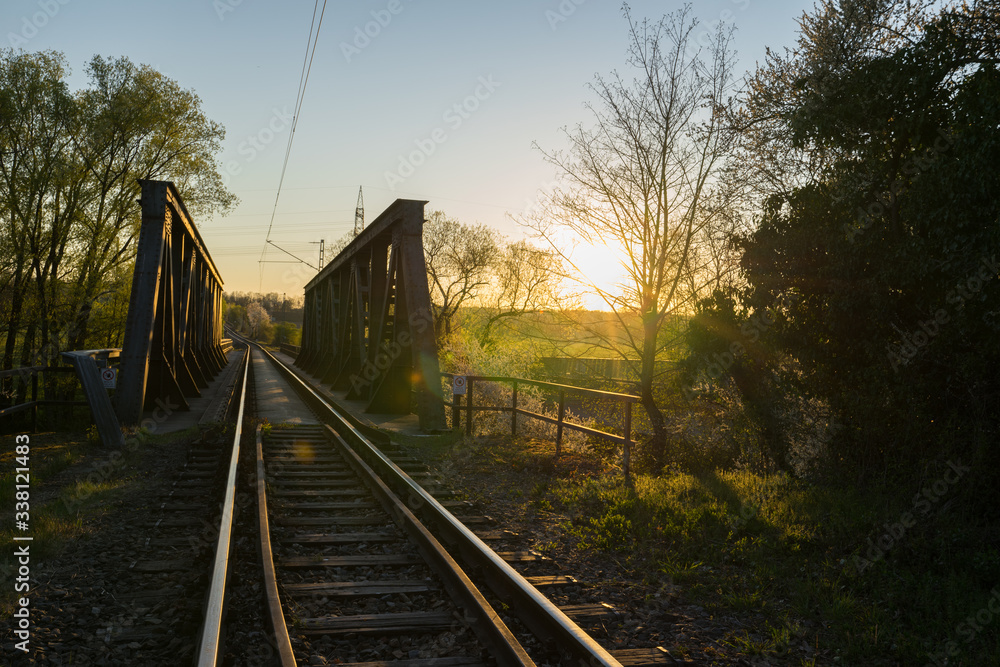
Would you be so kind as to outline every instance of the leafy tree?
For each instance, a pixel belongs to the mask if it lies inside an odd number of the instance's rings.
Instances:
[[[237,200],[222,184],[215,160],[225,130],[204,116],[199,98],[149,67],[134,65],[126,59],[106,60],[96,56],[88,65],[89,87],[72,95],[68,90],[65,58],[57,52],[29,53],[2,50],[0,54],[0,239],[5,260],[0,266],[0,289],[5,319],[2,367],[12,367],[20,340],[19,365],[57,359],[60,350],[98,346],[121,338],[120,328],[112,319],[124,317],[121,284],[128,279],[141,217],[135,203],[139,193],[138,179],[173,180],[184,194],[190,209],[197,214],[229,210]]]
[[[822,156],[822,169],[780,172],[797,176],[759,191],[763,203],[759,227],[739,240],[746,287],[737,295],[749,318],[783,304],[766,337],[769,370],[800,381],[801,390],[828,403],[845,425],[833,456],[859,472],[882,472],[888,466],[936,455],[944,445],[975,451],[970,440],[951,436],[959,429],[995,432],[996,425],[986,406],[998,390],[1000,358],[993,343],[1000,332],[1000,271],[995,258],[1000,247],[1000,202],[995,196],[1000,180],[1000,78],[997,50],[1000,12],[994,4],[974,3],[948,7],[877,0],[824,2],[802,20],[802,35],[797,52],[755,75],[742,113],[752,142],[762,142],[765,162],[785,147]],[[724,310],[707,304],[705,321],[726,322]],[[739,341],[739,326],[716,326],[717,335]],[[782,165],[764,164],[778,174]]]
[[[225,293],[225,298],[228,308],[238,308],[238,313],[243,313],[245,308],[252,302],[259,302],[277,320],[298,324],[302,322],[303,306],[303,295],[290,296],[273,292],[262,294],[250,292]]]
[[[246,308],[246,320],[248,328],[248,332],[251,337],[263,339],[268,331],[271,321],[271,317],[265,308],[258,302],[251,302]]]
[[[7,50],[0,52],[0,209],[3,218],[2,239],[4,260],[1,284],[5,294],[6,336],[2,362],[4,370],[12,367],[18,338],[23,342],[18,363],[28,365],[38,358],[55,357],[54,349],[38,354],[57,332],[52,331],[58,280],[63,277],[61,264],[71,237],[70,229],[75,220],[73,210],[80,188],[72,184],[78,173],[73,159],[72,140],[79,127],[78,109],[65,84],[65,59],[57,53],[19,54]]]
[[[299,345],[301,342],[301,329],[289,322],[280,322],[273,325],[272,339],[269,341],[275,345],[289,344],[290,345]]]
[[[227,325],[238,331],[243,330],[244,325],[247,320],[247,314],[244,306],[236,304],[229,304],[226,308],[224,317]]]
[[[139,212],[134,204],[139,194],[139,179],[172,180],[178,186],[192,215],[197,217],[233,207],[237,198],[225,188],[214,161],[226,132],[222,126],[204,117],[199,97],[148,66],[134,64],[126,58],[106,59],[95,57],[87,66],[91,86],[78,95],[86,133],[74,142],[86,170],[83,174],[90,194],[80,217],[75,287],[76,313],[70,347],[81,347],[86,339],[91,307],[104,275],[114,266],[132,258],[139,225]]]

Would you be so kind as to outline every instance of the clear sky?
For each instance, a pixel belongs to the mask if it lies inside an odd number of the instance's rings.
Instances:
[[[515,239],[523,234],[509,218],[524,210],[557,175],[530,146],[534,140],[547,149],[563,147],[560,127],[590,121],[583,104],[592,98],[586,86],[596,73],[625,72],[626,28],[619,2],[612,0],[333,0],[327,8],[270,238],[287,250],[316,264],[320,238],[330,243],[352,228],[359,185],[364,187],[366,221],[370,221],[397,197],[420,199],[462,221],[487,223]],[[222,158],[230,188],[242,199],[239,208],[226,217],[197,221],[229,291],[258,291],[300,294],[313,270],[288,264],[259,264],[283,163],[314,5],[314,0],[5,0],[0,7],[4,48],[14,43],[28,51],[62,50],[73,69],[73,88],[84,87],[83,67],[92,55],[122,56],[153,67],[200,95],[206,115],[228,129]],[[733,24],[741,72],[763,58],[765,49],[794,45],[798,17],[813,4],[804,0],[707,0],[693,6],[706,31],[721,19]],[[656,18],[683,5],[673,0],[635,0],[630,3],[634,16]],[[290,259],[270,248],[267,260]]]

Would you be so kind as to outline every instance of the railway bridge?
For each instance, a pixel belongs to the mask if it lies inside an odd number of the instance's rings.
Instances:
[[[201,430],[162,497],[134,516],[140,543],[122,559],[132,564],[86,604],[129,612],[120,600],[173,598],[178,619],[201,617],[196,636],[190,622],[172,624],[165,633],[162,619],[118,633],[102,626],[103,646],[129,651],[132,662],[147,664],[239,664],[303,665],[341,663],[362,666],[398,664],[413,667],[552,664],[626,666],[678,664],[658,646],[621,646],[607,630],[623,621],[619,611],[605,603],[594,603],[573,578],[531,548],[533,536],[518,537],[448,489],[426,466],[330,399],[335,392],[359,412],[414,415],[415,427],[426,433],[445,428],[446,419],[422,243],[425,201],[396,200],[305,286],[304,337],[295,357],[269,352],[234,333],[224,338],[221,275],[175,187],[170,182],[142,181],[142,219],[123,349],[66,352],[81,381],[104,444],[118,452],[124,447],[121,425],[171,424],[173,431],[198,423],[225,423],[233,428]],[[561,385],[558,421],[517,406],[517,382],[514,378],[511,424],[516,433],[518,414],[549,421],[597,435],[596,429],[562,422],[567,387]],[[244,618],[234,600],[256,598],[267,604],[266,628],[255,614]],[[467,429],[472,432],[473,388],[478,384],[512,379],[468,376]],[[238,496],[255,497],[256,521],[240,519]],[[117,364],[118,386],[112,401],[103,382]],[[245,439],[245,414],[262,422]],[[616,397],[628,408],[633,397],[590,391],[599,398]],[[452,425],[459,426],[460,401],[452,398]],[[249,539],[260,544],[248,557],[239,550]],[[624,444],[628,450],[630,412],[626,412]],[[243,645],[249,628],[256,639],[251,649]],[[163,590],[165,573],[177,583]],[[403,653],[396,646],[423,646]]]
[[[202,394],[227,366],[231,340],[224,338],[222,298],[224,282],[174,183],[142,180],[140,204],[142,213],[135,268],[123,344],[121,350],[85,350],[63,354],[75,367],[103,442],[110,447],[122,445],[121,426],[136,426],[175,412],[217,413],[219,407]],[[305,322],[297,365],[336,390],[347,389],[347,400],[361,400],[370,413],[417,413],[421,430],[432,431],[445,428],[438,359],[424,261],[422,233],[425,202],[400,199],[392,204],[305,286]],[[117,387],[112,400],[100,375],[103,369],[117,366]]]

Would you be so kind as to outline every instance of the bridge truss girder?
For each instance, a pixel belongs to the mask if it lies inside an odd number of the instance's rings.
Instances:
[[[135,424],[141,420],[143,410],[153,409],[158,399],[181,410],[189,409],[187,399],[200,396],[200,391],[227,363],[222,348],[222,279],[174,184],[170,182],[144,180],[140,182],[142,216],[131,295],[121,356],[116,412],[123,424]]]
[[[425,201],[397,199],[306,286],[302,345],[295,364],[335,390],[347,391],[346,399],[365,401],[369,413],[418,413],[422,430],[442,429],[445,425],[437,351],[422,241]],[[415,405],[410,395],[415,392]]]

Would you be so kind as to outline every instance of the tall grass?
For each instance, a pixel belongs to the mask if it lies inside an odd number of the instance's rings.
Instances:
[[[782,474],[762,475],[744,471],[718,471],[700,474],[675,473],[659,477],[639,475],[632,486],[618,478],[565,479],[548,486],[551,504],[571,517],[565,526],[582,548],[616,554],[648,583],[684,586],[684,596],[720,613],[738,612],[757,615],[763,620],[751,635],[732,635],[733,645],[761,655],[780,654],[790,633],[807,621],[846,664],[923,664],[950,650],[949,665],[1000,665],[1000,565],[996,547],[983,543],[975,517],[961,514],[954,506],[918,517],[916,523],[884,550],[871,549],[908,509],[907,501],[877,489],[847,489],[809,485]]]

